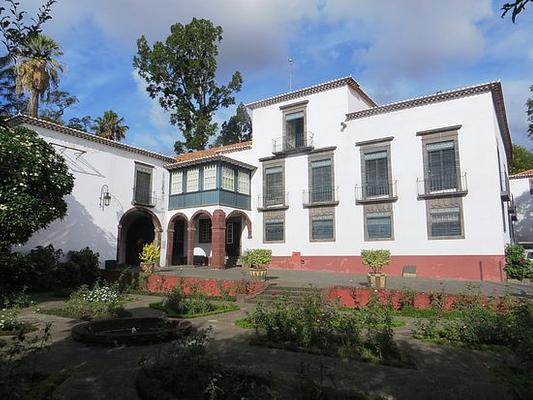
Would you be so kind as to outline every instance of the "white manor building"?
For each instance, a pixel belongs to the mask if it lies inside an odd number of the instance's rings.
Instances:
[[[379,106],[367,95],[353,78],[347,77],[247,104],[253,122],[253,141],[170,157],[105,139],[81,131],[25,116],[14,116],[9,123],[34,129],[63,155],[76,179],[66,217],[34,235],[22,250],[50,243],[64,251],[90,246],[109,264],[137,264],[142,243],[154,241],[162,246],[160,265],[207,264],[217,269],[235,263],[242,251],[252,248],[270,248],[273,252],[272,268],[333,271],[360,274],[368,272],[360,260],[361,249],[383,248],[392,251],[392,264],[385,269],[390,276],[414,271],[420,277],[502,281],[505,245],[513,239],[507,162],[511,156],[511,143],[500,82],[493,82]]]

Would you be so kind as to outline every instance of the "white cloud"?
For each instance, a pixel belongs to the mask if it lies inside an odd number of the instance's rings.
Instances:
[[[533,148],[533,142],[527,136],[528,125],[526,111],[526,100],[533,95],[528,89],[533,82],[529,80],[510,80],[508,81],[502,81],[503,87],[509,126],[514,143],[525,145],[530,148]]]

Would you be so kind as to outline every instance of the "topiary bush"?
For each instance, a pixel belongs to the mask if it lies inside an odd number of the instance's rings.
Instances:
[[[272,250],[268,249],[250,249],[245,252],[240,258],[240,263],[246,265],[250,266],[252,268],[263,268],[270,264],[272,260]]]
[[[532,262],[526,258],[523,248],[519,245],[514,244],[510,244],[506,246],[505,253],[506,260],[504,269],[508,278],[521,280],[527,277],[531,272],[532,268]]]
[[[384,265],[389,264],[391,260],[391,255],[389,250],[361,250],[361,257],[363,265],[367,265],[374,274],[378,274],[382,273],[382,269]]]
[[[79,266],[80,276],[80,284],[83,284],[91,286],[100,278],[99,261],[99,253],[92,251],[89,247],[85,247],[85,248],[79,251],[70,251],[68,254],[69,261],[76,264]]]

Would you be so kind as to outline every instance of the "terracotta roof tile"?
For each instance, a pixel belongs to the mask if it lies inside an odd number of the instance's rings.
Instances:
[[[515,179],[529,177],[533,177],[533,169],[530,169],[510,176],[509,179]]]
[[[201,150],[180,154],[176,156],[176,162],[180,162],[189,161],[211,157],[216,155],[234,152],[250,149],[252,146],[252,141],[245,141],[247,142],[242,142],[223,146],[213,147],[209,149]]]

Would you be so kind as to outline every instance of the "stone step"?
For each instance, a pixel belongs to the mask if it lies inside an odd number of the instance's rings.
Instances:
[[[274,299],[278,297],[283,296],[287,297],[289,301],[298,301],[303,299],[307,295],[314,293],[320,293],[320,289],[309,287],[298,287],[278,286],[274,285],[268,287],[264,292],[256,296],[253,302],[271,303]]]

